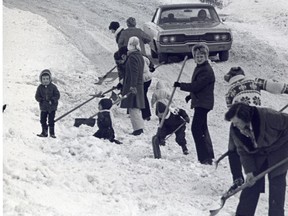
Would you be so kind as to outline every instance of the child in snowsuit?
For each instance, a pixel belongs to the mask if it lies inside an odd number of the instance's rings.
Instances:
[[[175,133],[176,137],[176,139],[175,139],[179,146],[181,146],[183,154],[185,155],[189,154],[188,150],[186,146],[187,142],[186,141],[185,134],[186,126],[186,122],[189,124],[190,120],[185,110],[178,108],[173,108],[169,107],[169,109],[164,121],[164,123],[160,129],[158,130],[157,135],[159,140],[159,144],[161,145],[165,145],[165,140],[166,136],[170,134]],[[156,104],[156,113],[159,118],[159,122],[161,122],[161,120],[165,111],[166,107],[166,105],[160,101],[159,100]]]
[[[46,69],[41,72],[39,77],[41,83],[38,87],[36,93],[35,98],[39,103],[40,108],[41,112],[40,117],[40,122],[42,127],[42,131],[41,134],[37,134],[37,136],[42,137],[47,137],[48,135],[48,127],[49,124],[49,129],[50,137],[55,138],[56,138],[55,134],[54,121],[59,99],[60,99],[60,94],[57,88],[57,86],[52,83],[52,77],[51,72],[47,69]],[[48,119],[48,125],[47,124],[47,117]]]
[[[100,100],[98,106],[99,112],[97,116],[97,124],[98,128],[99,128],[97,132],[92,135],[98,138],[108,139],[110,142],[114,142],[117,144],[121,144],[121,142],[115,139],[115,135],[114,130],[112,124],[111,116],[110,114],[110,110],[113,104],[111,99],[105,98],[104,98]]]

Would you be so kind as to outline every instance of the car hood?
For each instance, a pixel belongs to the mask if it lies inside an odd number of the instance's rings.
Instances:
[[[199,33],[199,34],[207,32],[214,32],[223,31],[230,32],[230,29],[226,27],[223,23],[215,22],[213,23],[193,23],[181,24],[177,23],[169,24],[163,24],[158,26],[159,30],[163,33],[167,34],[172,33],[174,34],[178,32],[184,33],[191,34],[193,31],[193,34],[197,34],[198,31]]]

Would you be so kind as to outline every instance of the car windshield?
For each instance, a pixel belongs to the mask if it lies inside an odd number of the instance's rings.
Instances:
[[[179,8],[163,9],[161,15],[160,14],[159,24],[164,24],[183,23],[195,23],[212,22],[210,23],[220,22],[219,18],[216,12],[213,8],[204,8],[199,7],[201,8]]]

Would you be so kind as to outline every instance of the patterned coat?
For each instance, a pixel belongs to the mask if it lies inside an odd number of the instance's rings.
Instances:
[[[126,95],[130,90],[130,87],[136,87],[137,91],[137,95],[131,94],[129,94],[127,98],[123,99],[120,106],[122,108],[137,108],[141,109],[145,108],[144,93],[143,75],[144,65],[144,60],[142,54],[138,51],[134,51],[132,52],[128,52],[128,57],[125,64],[125,74],[123,82],[122,95]]]

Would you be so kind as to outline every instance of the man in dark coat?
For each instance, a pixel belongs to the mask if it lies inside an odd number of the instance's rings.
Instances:
[[[49,129],[50,135],[52,138],[56,138],[55,134],[55,130],[54,128],[55,126],[54,121],[56,112],[58,105],[58,101],[60,98],[60,93],[57,88],[57,86],[52,83],[52,76],[50,70],[46,69],[41,72],[39,77],[41,83],[38,87],[35,95],[35,99],[39,102],[40,110],[41,110],[40,119],[42,130],[41,134],[36,135],[42,137],[46,137],[48,136],[48,132],[47,117],[48,119]]]
[[[191,104],[191,108],[195,110],[192,124],[191,129],[193,137],[195,142],[197,153],[198,159],[201,164],[207,164],[212,165],[214,154],[212,143],[208,129],[207,120],[207,116],[209,111],[213,109],[214,103],[214,91],[215,77],[214,72],[212,68],[208,62],[209,51],[208,47],[204,44],[198,44],[193,47],[192,52],[195,61],[197,65],[192,76],[191,83],[175,82],[173,87],[180,87],[180,90],[190,92],[190,93],[185,99],[187,103],[192,98]]]
[[[142,55],[140,51],[139,40],[137,37],[130,37],[128,44],[128,57],[125,63],[125,73],[123,82],[123,86],[121,94],[124,95],[130,93],[127,98],[123,99],[120,106],[122,108],[127,108],[130,116],[131,124],[132,122],[133,131],[132,135],[139,135],[145,131],[143,131],[144,125],[144,121],[142,117],[141,110],[145,107],[144,94],[143,72],[144,68],[144,60]]]
[[[256,182],[253,181],[253,177],[288,157],[288,114],[282,113],[266,108],[253,107],[243,103],[235,103],[225,115],[225,119],[232,122],[234,126],[231,130],[232,136],[246,174],[246,181],[252,186],[243,190],[240,196],[240,201],[237,208],[236,216],[254,216],[260,194],[265,188],[265,179],[264,177]],[[285,163],[268,174],[269,184],[269,216],[284,216],[284,210],[286,187],[286,176],[288,167],[288,163]]]

